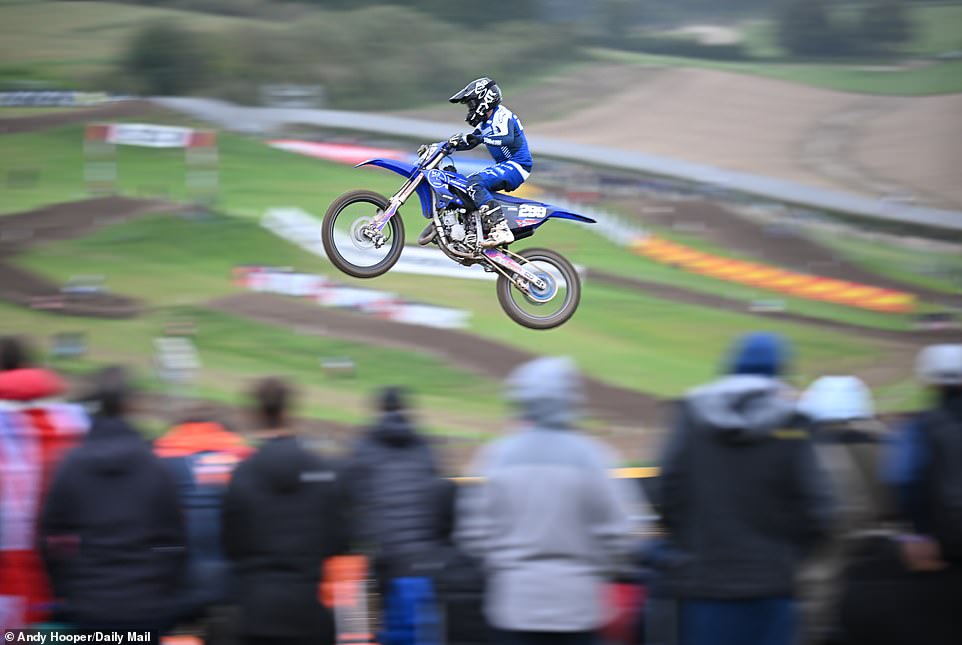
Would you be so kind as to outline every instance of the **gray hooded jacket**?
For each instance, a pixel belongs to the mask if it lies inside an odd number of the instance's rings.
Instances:
[[[483,559],[487,577],[486,611],[489,621],[500,630],[574,632],[596,629],[603,623],[602,584],[632,547],[632,516],[640,511],[640,495],[628,480],[612,480],[608,471],[619,464],[616,453],[571,427],[578,416],[583,390],[576,368],[566,359],[548,358],[530,362],[518,369],[507,382],[507,397],[517,405],[522,418],[521,430],[484,448],[476,460],[474,473],[485,479],[464,493],[459,506],[457,537],[464,548]]]
[[[768,377],[743,375],[727,377],[690,393],[682,405],[662,462],[659,504],[676,553],[666,573],[666,590],[681,598],[736,599],[791,596],[799,563],[817,540],[827,534],[834,509],[827,478],[819,469],[805,420],[797,415],[792,394],[782,382]]]

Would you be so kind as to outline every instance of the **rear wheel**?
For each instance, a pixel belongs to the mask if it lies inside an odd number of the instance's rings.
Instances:
[[[580,301],[581,286],[579,277],[573,266],[560,254],[544,249],[525,249],[516,254],[526,259],[526,268],[539,276],[547,285],[542,289],[537,289],[532,285],[528,285],[529,293],[525,293],[503,275],[499,275],[497,283],[497,293],[499,302],[502,308],[509,317],[520,325],[533,329],[550,329],[565,323],[575,312]]]
[[[381,232],[383,243],[379,245],[365,233],[378,214],[388,208],[390,201],[380,194],[365,190],[358,190],[343,194],[330,205],[322,221],[321,234],[325,252],[329,260],[342,272],[357,278],[371,278],[379,276],[388,271],[399,259],[404,243],[404,229],[400,214],[395,214]]]

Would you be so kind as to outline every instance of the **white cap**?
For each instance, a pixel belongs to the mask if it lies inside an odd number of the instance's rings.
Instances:
[[[921,350],[916,361],[916,376],[923,384],[937,386],[962,385],[962,344],[938,344],[928,346]]]
[[[817,422],[842,421],[875,418],[874,404],[871,392],[864,382],[853,376],[824,376],[813,382],[800,398],[798,406],[801,412]]]

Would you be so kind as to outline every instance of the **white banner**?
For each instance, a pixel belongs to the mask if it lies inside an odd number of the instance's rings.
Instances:
[[[485,280],[496,280],[496,274],[486,272],[478,265],[467,267],[457,264],[437,249],[425,248],[417,246],[406,246],[400,258],[391,271],[403,273]],[[261,220],[261,225],[281,237],[321,257],[326,257],[320,235],[320,220],[300,208],[270,208]]]
[[[237,285],[258,292],[273,293],[306,298],[321,306],[352,309],[377,317],[403,323],[445,328],[466,328],[470,322],[471,312],[439,306],[407,302],[399,294],[337,284],[324,276],[300,273],[284,269],[265,267],[246,267],[240,270]]]
[[[110,124],[106,141],[113,144],[164,148],[183,148],[189,145],[193,133],[193,129],[180,127],[130,123]]]

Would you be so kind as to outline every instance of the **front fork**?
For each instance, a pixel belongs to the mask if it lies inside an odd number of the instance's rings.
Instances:
[[[398,210],[415,191],[424,178],[423,172],[419,172],[415,177],[410,178],[390,200],[388,208],[377,214],[371,224],[361,229],[361,233],[373,241],[376,248],[380,248],[385,242],[383,230],[393,216],[395,216]],[[433,163],[425,166],[426,170],[437,165],[437,160]]]

